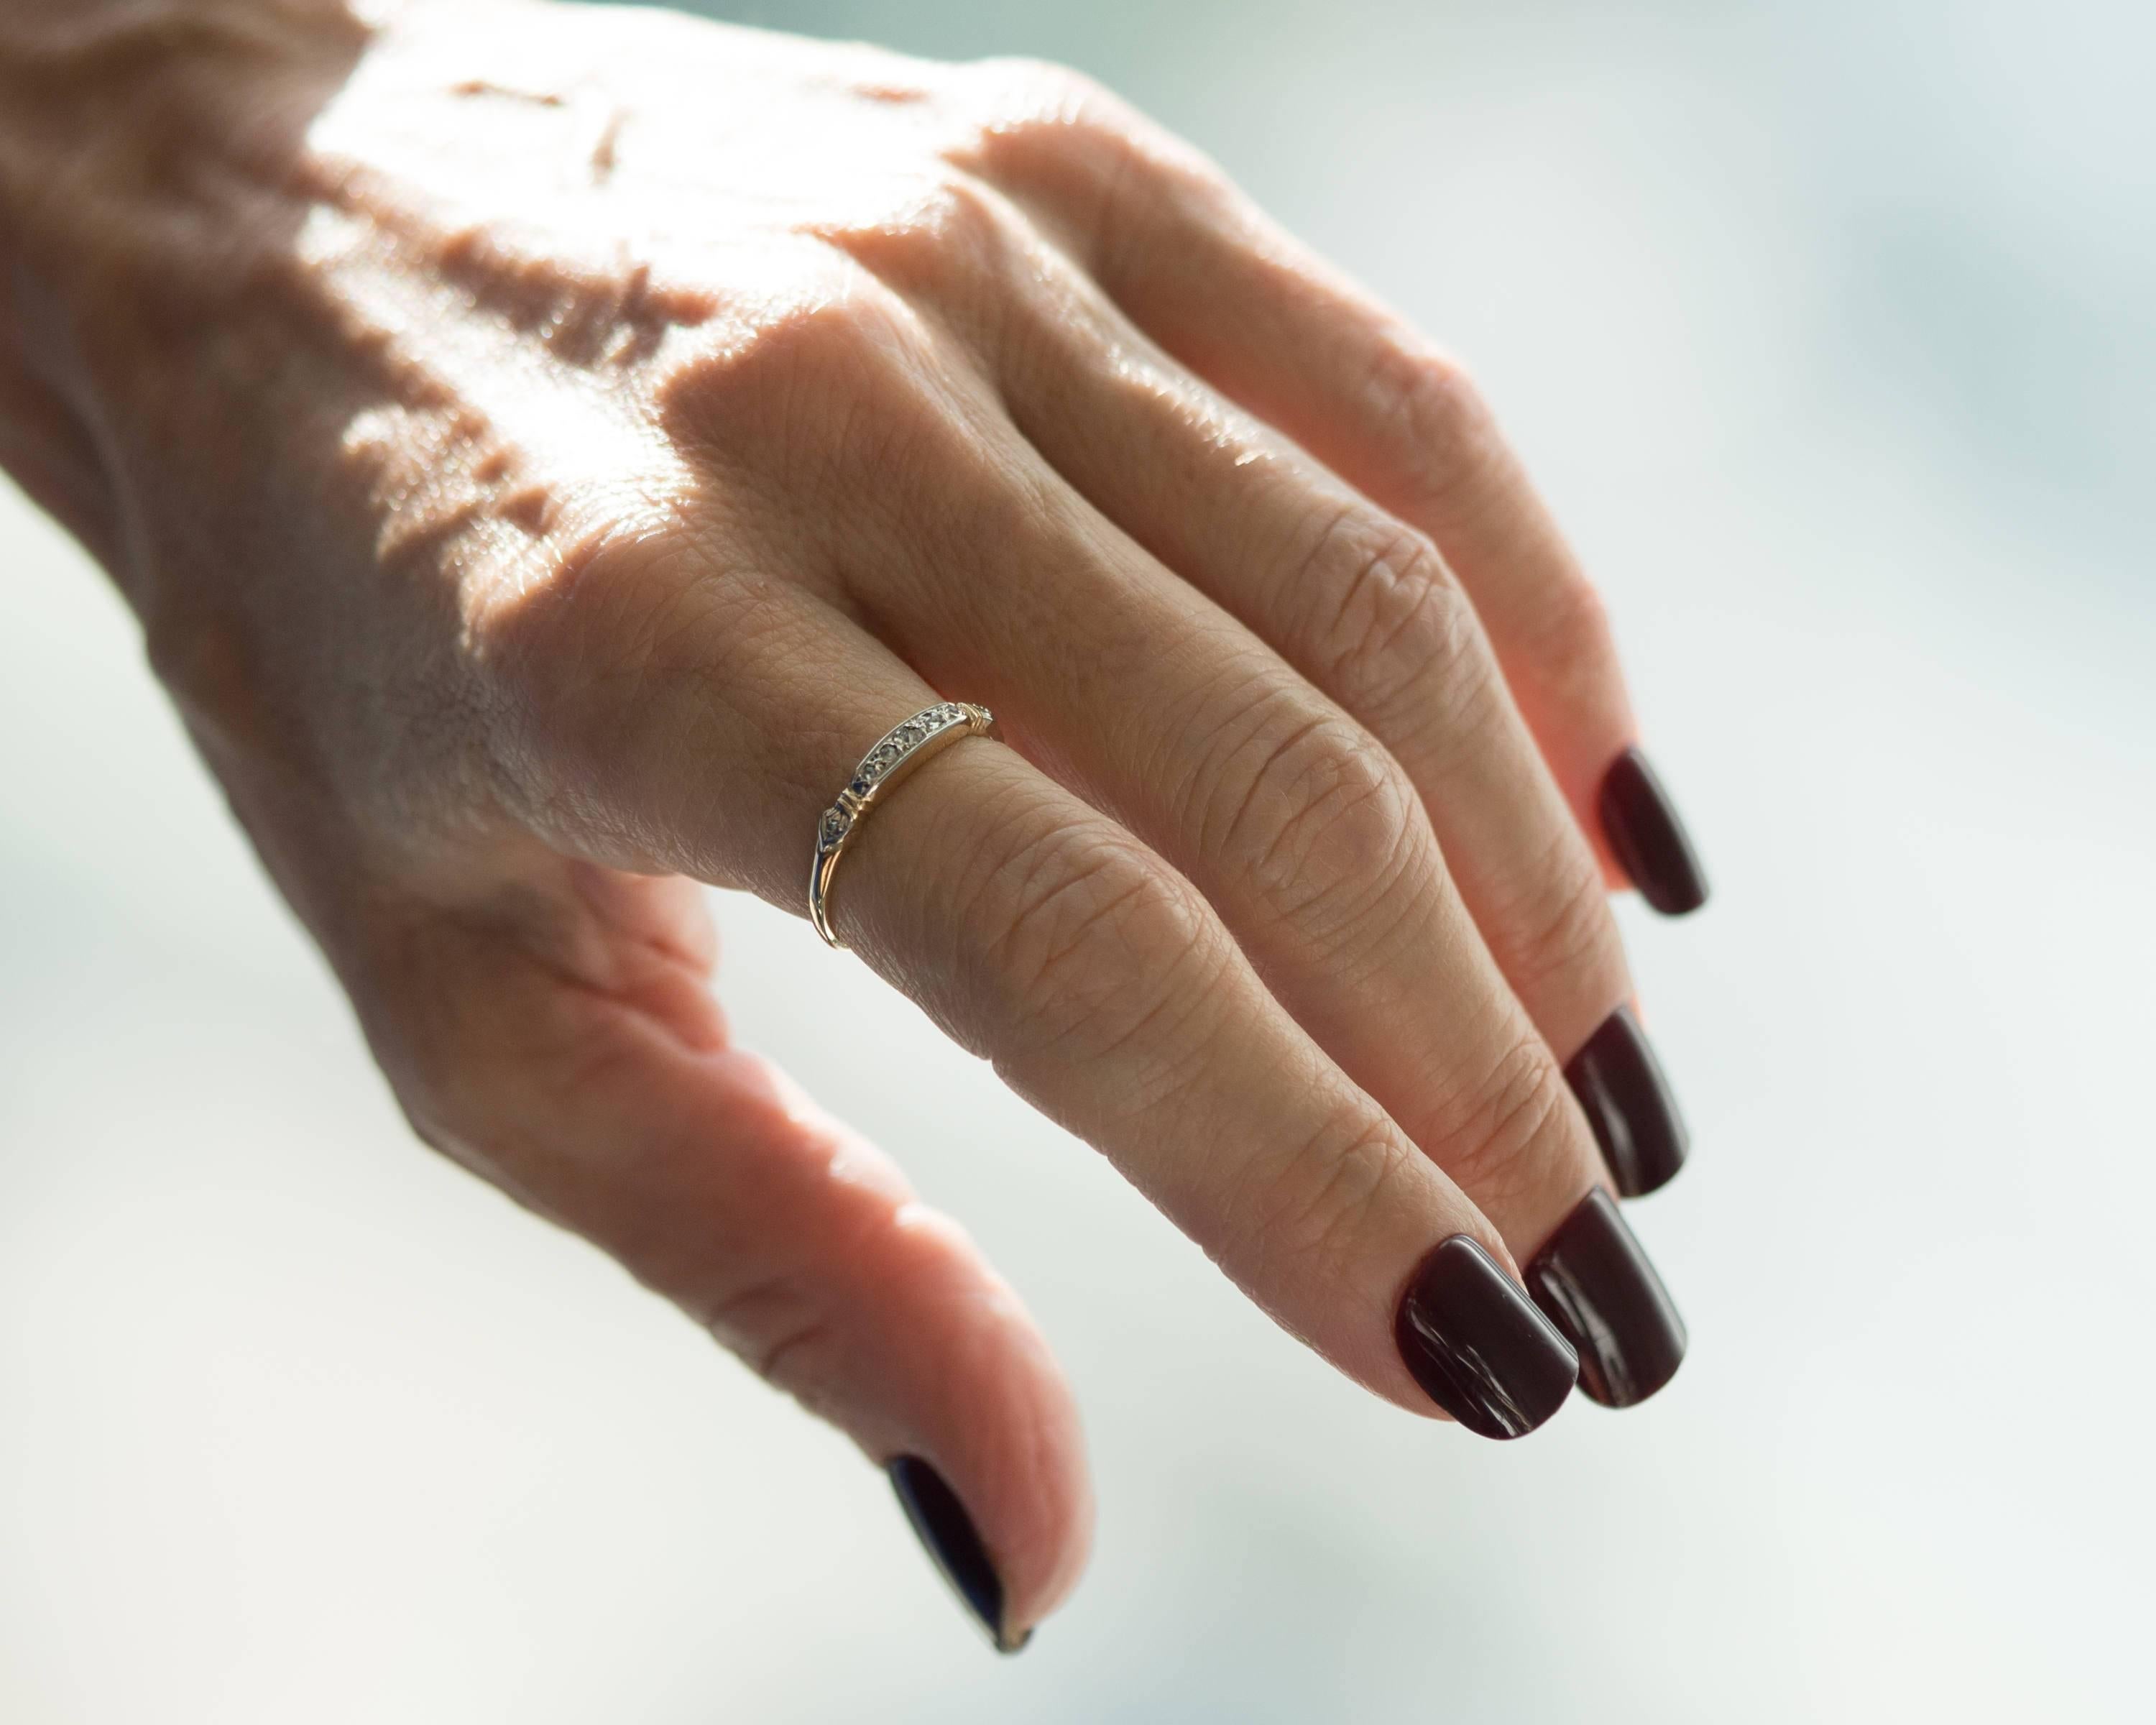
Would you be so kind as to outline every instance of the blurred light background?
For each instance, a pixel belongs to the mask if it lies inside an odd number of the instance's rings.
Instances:
[[[1075,62],[1203,144],[1286,220],[1469,357],[1524,444],[1614,603],[1656,755],[1691,814],[1720,891],[1691,924],[1625,915],[1649,1012],[1695,1127],[1693,1167],[1634,1214],[1691,1321],[1692,1358],[1670,1392],[1625,1416],[1580,1404],[1530,1443],[1493,1447],[1382,1407],[1282,1338],[1088,1152],[1045,1126],[805,925],[752,903],[723,906],[735,1019],[973,1228],[1039,1313],[1084,1397],[1102,1511],[1091,1577],[1021,1660],[993,1660],[943,1596],[874,1471],[613,1269],[410,1142],[322,968],[270,894],[141,664],[131,624],[79,554],[10,494],[0,516],[0,1718],[11,1725],[555,1725],[555,1722],[1713,1722],[2148,1718],[2151,1378],[2156,940],[2156,11],[2123,0],[921,0],[895,5],[773,3],[733,16],[947,55],[1016,51]]]

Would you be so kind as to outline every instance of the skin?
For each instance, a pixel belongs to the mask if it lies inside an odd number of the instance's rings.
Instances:
[[[592,1240],[875,1458],[927,1456],[966,1502],[1004,1579],[1014,1635],[1048,1614],[1082,1569],[1092,1512],[1071,1391],[1016,1297],[953,1224],[916,1203],[895,1166],[729,1040],[701,882],[750,891],[799,914],[815,821],[869,742],[941,696],[992,706],[1009,746],[968,741],[925,766],[862,829],[838,877],[835,922],[854,951],[1038,1107],[1097,1147],[1286,1328],[1380,1397],[1432,1415],[1390,1335],[1402,1286],[1436,1241],[1466,1231],[1512,1271],[1605,1174],[1559,1066],[1630,993],[1591,799],[1634,726],[1597,600],[1460,366],[1276,228],[1199,155],[1072,73],[1025,63],[942,65],[654,13],[516,3],[413,6],[362,17],[326,0],[0,0],[0,460],[107,566],[141,619],[150,655],[272,875],[328,957],[418,1135],[535,1210]]]

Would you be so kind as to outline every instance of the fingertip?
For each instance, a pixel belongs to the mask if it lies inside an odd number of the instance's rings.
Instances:
[[[1001,1651],[1014,1652],[1075,1589],[1090,1555],[1096,1509],[1075,1398],[1047,1344],[1010,1291],[999,1286],[968,1299],[943,1370],[934,1373],[936,1395],[922,1421],[916,1459],[935,1465],[965,1507],[1001,1589],[1002,1609],[994,1633]],[[952,1225],[926,1211],[911,1225]]]
[[[1689,1153],[1689,1134],[1671,1086],[1632,1007],[1620,1006],[1563,1068],[1566,1081],[1586,1117],[1620,1197],[1640,1198],[1661,1189],[1680,1172]]]
[[[1686,916],[1704,906],[1709,896],[1708,882],[1695,846],[1670,794],[1643,752],[1635,746],[1626,748],[1608,768],[1597,796],[1597,809],[1609,847],[1629,879],[1651,907],[1666,916]]]
[[[983,1627],[997,1651],[1009,1654],[1021,1650],[1030,1638],[1030,1630],[1013,1633],[1006,1628],[1005,1591],[999,1571],[963,1502],[933,1466],[920,1456],[899,1455],[885,1468],[903,1514],[936,1567],[962,1604]]]
[[[996,1639],[1014,1647],[1074,1586],[1090,1548],[1092,1503],[1075,1397],[1024,1306],[956,1223],[920,1204],[890,1158],[803,1094],[783,1072],[757,1054],[685,1037],[634,1001],[572,987],[489,938],[465,947],[434,941],[459,963],[421,996],[464,1037],[415,1035],[403,1019],[394,1053],[415,1042],[427,1053],[427,1077],[399,1082],[400,1098],[468,1161],[528,1204],[607,1250],[645,1286],[672,1300],[773,1384],[846,1433],[879,1464],[918,1456],[963,1504],[1002,1590]]]
[[[1402,1297],[1395,1327],[1396,1343],[1404,1360],[1431,1401],[1469,1431],[1489,1440],[1514,1440],[1536,1430],[1558,1411],[1572,1392],[1578,1371],[1578,1354],[1553,1323],[1529,1300],[1526,1292],[1474,1236],[1462,1232],[1444,1241],[1424,1259]]]
[[[758,1122],[780,1178],[761,1189],[759,1207],[768,1236],[792,1241],[793,1278],[815,1285],[818,1343],[790,1353],[773,1381],[841,1428],[888,1474],[910,1524],[955,1594],[1001,1651],[1014,1651],[1077,1583],[1090,1548],[1093,1507],[1076,1399],[1050,1347],[1021,1300],[956,1219],[917,1199],[884,1153],[804,1094],[782,1068],[738,1050],[710,1062],[724,1075],[737,1125]]]

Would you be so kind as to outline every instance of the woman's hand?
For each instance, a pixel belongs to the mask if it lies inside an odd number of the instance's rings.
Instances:
[[[992,706],[1011,746],[963,742],[922,768],[862,827],[834,891],[844,940],[1038,1106],[1100,1147],[1285,1327],[1380,1396],[1502,1436],[1532,1428],[1580,1378],[1605,1403],[1641,1399],[1676,1369],[1683,1332],[1603,1189],[1645,1190],[1676,1171],[1683,1134],[1625,1005],[1633,992],[1604,891],[1626,871],[1666,909],[1704,896],[1679,829],[1646,772],[1597,601],[1459,367],[1279,234],[1196,155],[1071,74],[1026,64],[942,66],[647,13],[519,3],[411,8],[366,25],[327,0],[21,0],[0,10],[0,454],[105,561],[142,616],[152,657],[279,883],[331,957],[417,1130],[526,1204],[596,1241],[896,1473],[916,1522],[998,1638],[1014,1645],[1075,1581],[1091,1512],[1070,1392],[1016,1299],[956,1228],[914,1203],[896,1168],[732,1044],[707,988],[714,948],[696,880],[746,889],[799,911],[817,820],[870,741],[940,696]]]

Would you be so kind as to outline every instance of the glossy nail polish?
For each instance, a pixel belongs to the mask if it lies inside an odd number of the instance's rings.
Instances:
[[[1608,771],[1598,798],[1600,816],[1612,852],[1646,901],[1661,914],[1676,916],[1696,910],[1707,901],[1709,889],[1701,863],[1671,800],[1640,749],[1629,747]]]
[[[1673,1178],[1686,1160],[1689,1135],[1651,1047],[1630,1007],[1620,1007],[1566,1065],[1564,1076],[1586,1116],[1621,1196],[1633,1198],[1652,1192]]]
[[[1607,1192],[1599,1187],[1579,1203],[1527,1266],[1525,1281],[1535,1300],[1578,1353],[1580,1388],[1593,1399],[1613,1409],[1633,1406],[1654,1394],[1673,1377],[1686,1354],[1686,1331],[1658,1276]]]
[[[1423,1261],[1401,1300],[1395,1322],[1396,1343],[1410,1372],[1431,1399],[1469,1430],[1491,1439],[1517,1438],[1543,1423],[1566,1400],[1578,1373],[1578,1359],[1565,1339],[1476,1240],[1464,1233],[1446,1239]]]
[[[1015,1653],[1030,1639],[1030,1630],[1014,1639],[1005,1634],[1003,1619],[1004,1599],[1003,1584],[969,1515],[939,1473],[919,1457],[901,1456],[888,1464],[886,1471],[908,1522],[953,1592],[983,1626],[998,1652]]]

